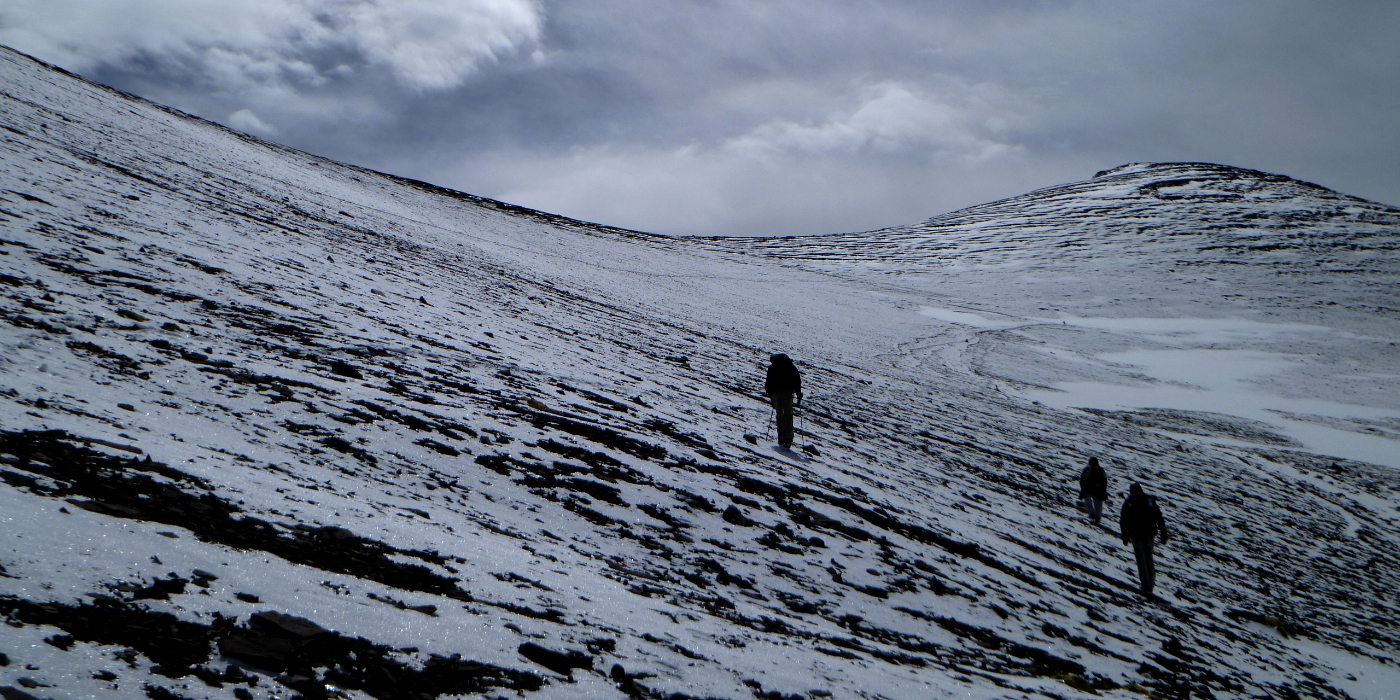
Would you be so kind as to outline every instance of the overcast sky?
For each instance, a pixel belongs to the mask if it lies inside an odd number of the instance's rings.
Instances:
[[[803,0],[652,2],[639,0],[6,0],[0,4],[0,42],[115,87],[316,154],[577,218],[672,234],[779,235],[848,231],[915,222],[947,211],[1091,176],[1095,171],[1134,161],[1209,161],[1282,173],[1369,199],[1400,205],[1400,2],[1177,1],[1103,2]]]

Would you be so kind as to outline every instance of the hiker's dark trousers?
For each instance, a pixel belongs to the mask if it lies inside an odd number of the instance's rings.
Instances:
[[[793,393],[787,392],[775,392],[770,395],[772,405],[775,411],[779,446],[788,447],[793,443]]]
[[[1149,537],[1144,539],[1136,539],[1132,540],[1137,565],[1141,591],[1145,596],[1151,594],[1155,583],[1155,570],[1153,556],[1154,539]]]

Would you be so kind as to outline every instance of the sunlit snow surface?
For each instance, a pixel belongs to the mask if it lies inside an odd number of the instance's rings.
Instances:
[[[1277,176],[1202,164],[1139,165],[890,231],[790,239],[673,239],[595,226],[383,176],[249,139],[5,53],[0,61],[0,614],[1,686],[38,697],[317,697],[1067,697],[1117,695],[1383,697],[1397,666],[1400,510],[1396,260],[1398,211]],[[1109,465],[1114,511],[1131,478],[1162,498],[1174,539],[1159,551],[1158,600],[1143,601],[1113,523],[1095,530],[1073,508],[1077,472],[1090,454]],[[807,384],[797,453],[775,449],[760,394],[763,364],[774,350],[798,358]],[[328,630],[299,661],[266,661],[230,640],[260,639],[251,616],[269,611],[305,618]],[[526,643],[567,654],[574,669],[551,668]]]
[[[1114,345],[1143,345],[1131,350],[1087,354],[1057,347],[1067,357],[1139,376],[1112,382],[1054,381],[1051,387],[1026,389],[1025,395],[1058,408],[1088,407],[1113,410],[1149,408],[1221,413],[1259,421],[1315,452],[1400,468],[1400,448],[1395,431],[1372,430],[1372,435],[1332,425],[1400,425],[1400,411],[1390,401],[1377,401],[1378,406],[1359,405],[1343,391],[1325,391],[1314,397],[1279,390],[1317,361],[1311,356],[1270,350],[1288,347],[1288,340],[1326,340],[1337,331],[1318,325],[1256,322],[1242,319],[1180,318],[989,318],[970,312],[924,306],[920,313],[950,324],[998,330],[1054,325],[1111,332]],[[1382,382],[1395,382],[1397,374],[1377,373],[1370,376]],[[1055,346],[1042,346],[1039,351],[1055,355]]]

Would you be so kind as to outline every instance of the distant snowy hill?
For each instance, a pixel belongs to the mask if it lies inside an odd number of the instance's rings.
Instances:
[[[264,142],[94,84],[8,50],[0,52],[0,576],[0,691],[4,698],[789,698],[1386,697],[1400,676],[1400,458],[1399,211],[1279,176],[1207,164],[1141,164],[892,230],[781,239],[679,239],[588,224],[356,168]],[[1114,522],[1095,529],[1074,508],[1078,471],[1091,454],[1109,466],[1112,512],[1133,479],[1161,497],[1174,538],[1159,550],[1158,600],[1144,601]],[[797,357],[807,391],[795,453],[774,447],[760,385],[769,352]]]

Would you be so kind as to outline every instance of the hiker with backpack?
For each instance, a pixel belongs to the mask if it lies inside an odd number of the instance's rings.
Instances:
[[[771,356],[764,387],[775,413],[778,433],[779,446],[785,449],[790,448],[793,441],[793,405],[800,406],[802,396],[801,383],[801,375],[792,361],[786,354],[779,353]]]
[[[1082,470],[1079,480],[1080,487],[1079,494],[1079,499],[1094,525],[1099,525],[1104,504],[1107,500],[1107,479],[1105,471],[1100,465],[1096,456],[1091,456],[1086,467]]]
[[[1156,498],[1145,494],[1140,484],[1134,482],[1120,512],[1120,532],[1124,544],[1132,543],[1138,569],[1141,593],[1144,597],[1151,598],[1155,580],[1155,570],[1153,558],[1153,539],[1160,534],[1160,541],[1164,546],[1168,540],[1168,532]]]

